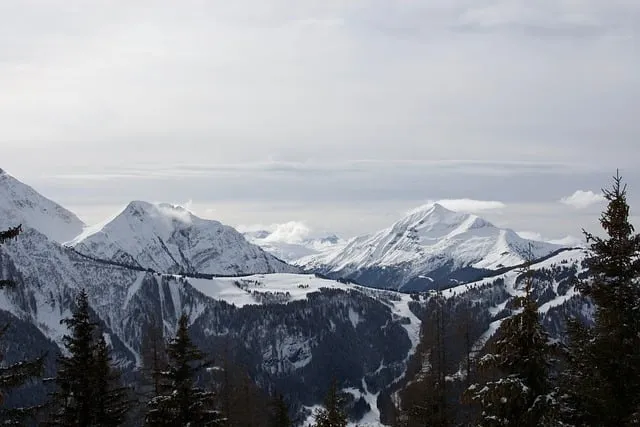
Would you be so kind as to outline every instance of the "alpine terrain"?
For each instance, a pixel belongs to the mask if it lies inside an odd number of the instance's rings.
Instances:
[[[528,251],[537,259],[559,250],[562,246],[549,243],[524,239],[512,230],[498,228],[489,222],[475,215],[451,211],[436,203],[420,207],[389,227],[373,234],[353,238],[345,246],[329,252],[300,259],[297,263],[307,269],[334,277],[349,278],[367,286],[405,291],[419,291],[448,287],[478,279],[493,271],[522,264]]]
[[[300,269],[289,265],[250,243],[237,231],[216,221],[201,219],[179,206],[161,203],[155,204],[139,201],[130,202],[114,219],[102,224],[87,228],[68,244],[81,254],[100,259],[165,273],[194,273],[230,275],[252,273],[299,272]]]
[[[111,221],[82,230],[82,222],[66,210],[4,172],[1,177],[2,223],[12,227],[22,223],[22,234],[0,246],[0,269],[3,279],[12,280],[16,285],[0,290],[0,315],[11,324],[3,340],[7,363],[47,353],[46,375],[52,375],[68,327],[60,322],[75,310],[75,300],[81,289],[86,289],[91,310],[112,352],[113,363],[133,382],[143,365],[146,333],[159,324],[165,337],[173,336],[180,314],[187,313],[190,334],[199,348],[219,361],[230,360],[245,371],[265,392],[277,391],[286,395],[293,415],[308,416],[312,407],[320,403],[333,375],[340,380],[345,389],[350,390],[349,410],[353,420],[379,420],[377,399],[404,375],[406,364],[417,344],[421,323],[412,310],[412,300],[409,295],[370,289],[299,273],[299,267],[290,266],[246,241],[240,233],[215,221],[201,220],[183,209],[170,205],[133,202]],[[46,399],[46,388],[35,382],[22,391],[8,396],[7,405],[37,404]]]
[[[422,342],[433,331],[443,327],[442,336],[453,337],[446,343],[448,374],[453,388],[463,386],[472,356],[480,354],[504,321],[517,312],[516,300],[526,294],[535,300],[543,324],[552,337],[562,340],[566,336],[568,315],[592,322],[593,305],[575,289],[575,282],[589,274],[584,262],[589,251],[522,239],[515,232],[498,228],[475,215],[453,212],[437,204],[420,208],[387,229],[351,240],[342,248],[304,258],[300,266],[292,266],[251,243],[239,232],[216,221],[201,219],[180,206],[134,201],[109,221],[87,228],[76,216],[3,171],[0,177],[2,204],[2,228],[22,224],[22,234],[0,246],[0,269],[4,278],[15,281],[16,286],[0,290],[0,315],[12,324],[6,336],[6,361],[11,362],[48,352],[46,373],[53,374],[55,356],[62,350],[63,336],[69,332],[61,321],[76,309],[74,300],[82,288],[86,290],[90,307],[111,350],[113,361],[134,385],[145,364],[145,344],[148,331],[159,325],[164,337],[173,336],[181,314],[187,314],[189,332],[200,349],[220,361],[234,361],[267,393],[277,391],[286,395],[296,422],[303,422],[321,402],[334,377],[339,379],[350,421],[366,425],[393,422],[393,406],[420,373],[428,350]],[[8,404],[34,404],[45,399],[46,387],[34,383],[9,397]],[[532,285],[520,268],[532,256]],[[254,242],[269,239],[253,235]],[[326,244],[338,248],[338,240]]]

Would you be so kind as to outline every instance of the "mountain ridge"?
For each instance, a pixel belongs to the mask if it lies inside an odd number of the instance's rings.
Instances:
[[[395,222],[391,226],[377,232],[352,238],[343,247],[333,251],[300,259],[297,263],[307,269],[336,277],[350,278],[373,287],[383,287],[384,280],[391,281],[393,289],[422,290],[430,288],[437,280],[444,286],[456,285],[456,272],[469,272],[468,280],[479,278],[483,271],[516,265],[524,261],[530,249],[535,260],[563,247],[549,243],[525,239],[510,229],[501,229],[477,215],[452,211],[439,204],[424,205],[410,212],[403,218]]]
[[[50,239],[62,243],[71,239],[83,231],[86,224],[73,213],[50,199],[42,195],[33,188],[17,179],[0,167],[0,229],[4,229],[21,224],[26,227],[38,229]]]
[[[217,221],[199,218],[183,207],[166,203],[153,203],[141,201],[132,201],[114,218],[87,229],[67,244],[81,254],[164,273],[238,274],[243,273],[301,272],[298,267],[290,266],[283,261],[269,254],[257,246],[250,243],[236,230]]]

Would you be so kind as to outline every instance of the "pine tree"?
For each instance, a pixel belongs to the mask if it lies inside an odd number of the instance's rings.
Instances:
[[[89,373],[94,369],[93,336],[96,325],[90,320],[88,297],[83,288],[76,299],[76,309],[71,317],[60,321],[69,328],[71,335],[65,335],[62,341],[70,356],[60,356],[58,360],[58,369],[56,381],[58,389],[53,395],[53,400],[57,407],[50,421],[50,425],[71,426],[89,426],[93,420],[92,416],[93,410],[93,385]]]
[[[200,388],[195,385],[196,375],[210,365],[206,362],[203,362],[204,356],[192,342],[188,334],[188,318],[183,313],[179,320],[176,334],[167,347],[168,369],[160,374],[166,382],[163,382],[161,393],[152,398],[148,404],[148,409],[145,419],[145,423],[150,426],[213,426],[221,424],[222,420],[219,413],[214,407],[214,393]]]
[[[270,427],[291,427],[291,420],[289,414],[289,408],[282,394],[277,394],[272,403],[273,410],[270,425]]]
[[[589,328],[572,321],[568,357],[569,366],[564,376],[566,400],[563,412],[568,422],[578,425],[623,425],[639,421],[640,389],[640,235],[634,233],[634,228],[629,220],[629,207],[627,201],[627,188],[618,172],[613,179],[612,187],[603,191],[608,204],[599,221],[607,236],[603,238],[584,232],[591,249],[591,255],[587,260],[590,278],[579,283],[577,287],[586,296],[592,300],[596,307],[594,328]]]
[[[324,408],[316,410],[314,415],[315,419],[314,427],[346,427],[347,423],[347,417],[343,408],[343,400],[338,391],[337,381],[334,379],[331,383],[330,387],[324,401]]]
[[[117,426],[123,424],[127,418],[127,414],[132,407],[132,402],[130,399],[130,390],[120,385],[120,374],[112,368],[110,363],[111,361],[107,344],[103,336],[100,336],[94,350],[94,369],[92,373],[94,378],[94,387],[93,391],[95,396],[94,417],[96,426]]]
[[[554,347],[550,344],[548,335],[540,324],[537,305],[531,293],[533,281],[528,262],[524,272],[525,281],[525,295],[515,299],[515,305],[520,311],[503,321],[494,341],[490,345],[490,352],[481,358],[478,363],[478,371],[486,373],[491,379],[483,384],[473,384],[466,390],[466,395],[479,404],[481,411],[478,426],[528,426],[553,425],[551,408],[552,390],[549,380],[549,371],[553,359]]]
[[[76,299],[76,309],[71,318],[63,319],[62,323],[70,329],[71,334],[63,336],[63,343],[69,355],[58,357],[58,372],[55,381],[58,389],[53,393],[53,402],[55,407],[48,424],[58,426],[116,426],[122,424],[131,405],[128,399],[127,391],[118,385],[118,375],[112,371],[109,361],[108,347],[102,337],[95,339],[96,325],[91,319],[87,293],[83,288]]]
[[[11,390],[21,386],[33,379],[42,376],[44,368],[44,355],[34,360],[18,362],[12,365],[0,367],[0,405],[3,403],[5,395]],[[13,408],[0,407],[0,423],[4,425],[23,425],[25,419],[34,416],[39,407]],[[4,231],[0,231],[0,244],[3,244],[9,240],[14,239],[22,232],[22,225]],[[0,289],[13,287],[15,284],[12,280],[0,279]],[[10,325],[5,325],[0,331],[0,338],[5,334]],[[4,359],[4,355],[0,354],[0,363]]]

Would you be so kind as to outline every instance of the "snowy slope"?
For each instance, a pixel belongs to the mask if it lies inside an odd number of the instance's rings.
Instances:
[[[524,284],[520,282],[522,275],[522,270],[518,269],[512,269],[504,273],[477,281],[455,287],[443,291],[444,297],[451,297],[455,295],[461,295],[471,289],[489,285],[497,281],[503,282],[503,286],[509,295],[514,296],[524,296]],[[532,264],[530,268],[535,272],[540,270],[551,269],[557,266],[562,266],[566,268],[575,267],[578,275],[587,270],[582,264],[589,251],[585,249],[577,248],[563,251],[543,261]],[[563,301],[564,297],[559,297],[552,302],[557,305]],[[552,281],[554,292],[557,292],[558,284]],[[570,296],[576,293],[572,288],[569,292]],[[549,305],[541,307],[542,311],[549,308]]]
[[[405,318],[410,320],[404,326],[412,343],[412,350],[416,347],[419,339],[420,321],[409,309],[409,305],[412,300],[411,295],[382,290],[372,289],[352,284],[343,283],[333,280],[321,278],[311,274],[273,273],[275,274],[260,274],[235,278],[230,277],[206,279],[189,278],[188,283],[203,294],[211,298],[224,301],[238,307],[268,303],[269,298],[260,298],[260,295],[278,294],[284,297],[278,301],[282,303],[306,299],[312,293],[325,289],[337,289],[345,291],[354,290],[360,292],[369,297],[384,301],[398,318]]]
[[[544,256],[562,247],[554,244],[523,239],[510,229],[501,229],[475,215],[451,211],[438,204],[431,204],[417,209],[390,227],[371,235],[360,236],[349,241],[344,247],[330,252],[301,259],[298,263],[306,268],[326,273],[356,278],[373,286],[400,288],[411,280],[422,278],[426,283],[441,279],[445,275],[463,269],[490,270],[517,265],[523,262],[527,250],[530,244],[535,258]],[[393,277],[396,283],[375,283],[376,279],[384,280]],[[368,274],[368,281],[363,273],[377,270],[378,274]],[[433,272],[436,276],[430,277]]]
[[[26,227],[34,228],[46,235],[50,239],[62,243],[75,237],[83,230],[84,224],[76,215],[38,193],[31,187],[21,182],[0,168],[0,229],[4,229],[21,224]]]
[[[411,310],[411,304],[416,302],[411,295],[386,290],[374,289],[318,277],[312,274],[298,274],[276,273],[274,274],[261,274],[236,278],[220,278],[206,279],[188,278],[188,283],[204,295],[212,299],[224,301],[237,307],[243,307],[249,305],[274,304],[286,304],[293,301],[299,301],[307,299],[311,294],[327,289],[341,290],[345,292],[354,291],[388,306],[394,319],[400,322],[407,335],[411,344],[403,363],[406,364],[414,353],[419,343],[420,335],[421,321]],[[349,309],[349,320],[354,328],[367,320],[354,311]],[[370,417],[377,416],[379,421],[379,413],[375,404],[370,403],[373,409],[372,413],[368,414],[370,424],[375,424],[375,420]],[[405,374],[401,372],[392,382],[398,381]],[[365,394],[367,389],[365,384],[363,389]]]
[[[347,290],[359,288],[352,285],[339,283],[337,281],[319,278],[314,275],[302,274],[278,273],[280,274],[260,274],[238,278],[188,279],[190,284],[205,295],[215,299],[222,300],[239,307],[249,304],[261,304],[264,300],[252,296],[252,294],[261,294],[278,293],[286,295],[286,302],[295,300],[306,299],[309,294],[324,288]]]
[[[364,294],[369,297],[384,301],[399,318],[406,318],[410,320],[405,326],[414,349],[417,344],[419,336],[420,320],[409,310],[409,304],[412,300],[410,295],[382,290],[372,289],[352,284],[343,283],[333,280],[321,278],[311,274],[273,273],[275,274],[260,274],[235,278],[228,277],[222,278],[204,279],[188,278],[189,284],[205,295],[211,298],[224,301],[239,307],[250,305],[263,304],[275,300],[281,303],[306,299],[312,293],[325,289],[337,289],[345,291],[353,290]],[[272,299],[261,297],[274,295]]]
[[[237,231],[216,221],[202,219],[181,207],[168,204],[155,204],[139,201],[133,201],[111,221],[88,228],[68,244],[73,247],[80,253],[93,257],[168,273],[239,274],[282,272],[297,272],[298,268],[289,265],[251,244]]]
[[[584,261],[590,252],[585,249],[576,248],[563,251],[540,262],[530,265],[533,276],[532,294],[538,305],[538,310],[546,326],[553,335],[564,332],[557,329],[559,324],[564,324],[568,314],[582,311],[580,305],[589,305],[575,288],[575,280],[588,273]],[[443,297],[448,298],[462,298],[469,297],[476,301],[481,301],[495,318],[474,345],[476,349],[480,350],[499,328],[504,318],[504,310],[514,310],[509,306],[514,297],[525,296],[525,278],[522,270],[516,268],[499,275],[486,278],[479,281],[462,285],[443,291]],[[495,295],[502,295],[502,298],[495,299]],[[588,320],[589,314],[583,313]],[[488,302],[493,300],[493,306]]]

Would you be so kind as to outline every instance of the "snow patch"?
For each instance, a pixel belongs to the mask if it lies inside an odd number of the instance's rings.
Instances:
[[[349,307],[349,313],[348,313],[350,321],[354,328],[357,328],[357,325],[362,321],[359,314],[351,307]]]

